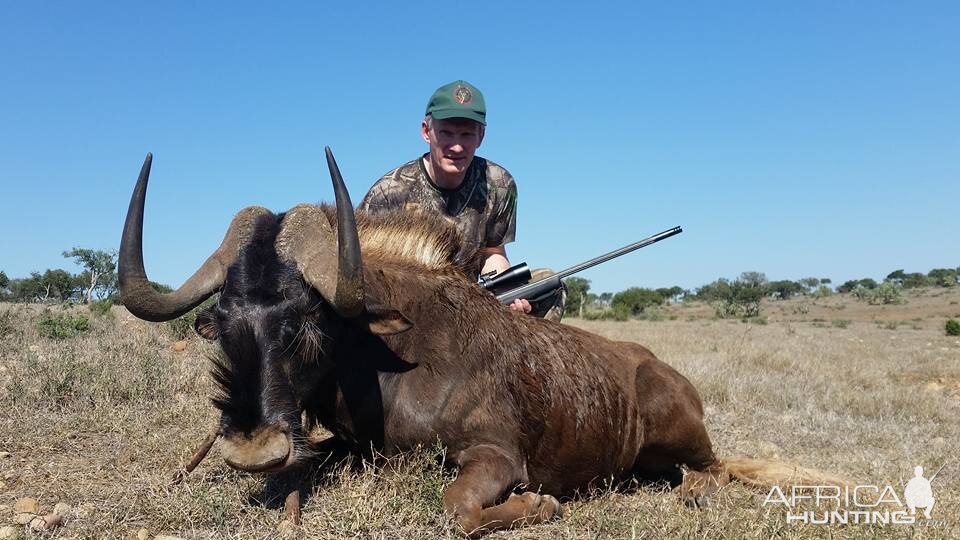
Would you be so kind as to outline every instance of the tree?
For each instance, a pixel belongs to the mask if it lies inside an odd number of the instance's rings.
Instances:
[[[567,288],[567,299],[564,311],[566,315],[571,315],[575,314],[579,317],[583,317],[583,312],[587,304],[587,298],[589,287],[589,280],[578,277],[571,277],[564,280]]]
[[[837,288],[837,292],[842,293],[847,293],[851,292],[859,287],[866,289],[875,289],[878,287],[878,283],[870,277],[857,280],[850,280],[845,282]]]
[[[859,280],[849,280],[839,285],[836,289],[838,293],[848,293],[852,291],[859,284]]]
[[[598,296],[597,300],[599,304],[605,306],[609,306],[612,300],[613,293],[608,292],[604,292]]]
[[[659,288],[655,291],[660,295],[666,300],[674,301],[678,301],[680,296],[685,292],[684,289],[678,286],[675,286],[667,288]]]
[[[34,301],[43,302],[55,299],[61,301],[69,300],[77,292],[76,277],[63,269],[48,269],[42,275],[38,272],[31,272],[30,278],[16,279],[10,282],[11,295],[14,300],[30,302]]]
[[[698,299],[708,302],[714,307],[719,317],[753,317],[759,315],[761,299],[769,293],[770,287],[764,274],[757,272],[743,272],[739,279],[732,282],[722,277],[715,282],[703,286],[698,289],[696,295]]]
[[[4,299],[7,295],[7,289],[10,283],[10,280],[4,271],[0,271],[0,300]]]
[[[801,285],[805,288],[806,292],[811,292],[817,288],[820,284],[820,278],[808,277],[807,278],[803,278],[798,281],[800,285]]]
[[[85,303],[89,304],[92,300],[93,295],[97,293],[99,297],[109,296],[117,287],[116,263],[116,251],[105,251],[74,247],[70,250],[62,253],[65,258],[73,258],[78,265],[82,266],[86,270],[83,274],[86,283],[85,288]]]
[[[655,291],[647,288],[632,287],[620,292],[619,292],[612,297],[611,304],[614,309],[623,309],[632,315],[638,315],[644,312],[645,309],[651,306],[663,304],[665,299]]]
[[[695,295],[697,299],[708,303],[729,298],[732,296],[730,281],[725,278],[721,278],[716,281],[702,286],[697,289]]]
[[[755,282],[747,282],[738,280],[734,282],[731,288],[732,297],[731,300],[732,306],[736,308],[734,316],[753,317],[759,316],[760,311],[760,305],[763,297],[767,294],[766,287]]]
[[[923,273],[916,272],[912,273],[904,274],[902,284],[903,288],[916,288],[928,286],[932,284],[932,280],[928,279]]]
[[[874,289],[878,287],[878,283],[871,278],[864,278],[857,280],[850,280],[845,282],[837,288],[837,292],[842,293],[847,293],[851,292],[859,287],[866,289]]]
[[[820,284],[823,285],[828,285],[832,283],[832,280],[829,278],[820,278]]]
[[[774,297],[781,300],[785,300],[795,295],[801,294],[805,291],[804,287],[795,281],[785,280],[780,280],[778,281],[770,282],[767,286],[768,293]],[[851,290],[856,285],[855,283],[851,286]]]
[[[957,284],[957,269],[939,268],[937,269],[933,269],[927,274],[927,278],[932,281],[934,285],[942,287],[950,287]]]
[[[905,279],[906,275],[903,269],[899,269],[890,273],[886,276],[885,281],[890,281],[898,285],[903,285],[903,280]]]
[[[749,271],[741,273],[738,281],[748,286],[755,287],[761,287],[767,284],[768,282],[767,278],[763,272]]]

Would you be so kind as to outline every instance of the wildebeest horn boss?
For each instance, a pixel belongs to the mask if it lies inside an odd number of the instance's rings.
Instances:
[[[303,462],[314,454],[303,434],[318,423],[331,432],[336,443],[362,451],[372,447],[388,455],[440,441],[460,473],[443,494],[443,506],[472,537],[497,529],[539,523],[561,514],[557,498],[587,488],[594,481],[640,475],[671,475],[684,468],[680,492],[686,502],[699,507],[732,475],[758,485],[824,477],[813,471],[748,460],[717,460],[703,423],[701,400],[690,382],[639,344],[608,340],[582,330],[511,311],[470,279],[464,270],[471,261],[460,260],[461,240],[454,226],[438,216],[409,213],[355,214],[331,152],[326,149],[337,206],[300,205],[278,215],[259,207],[244,208],[233,220],[220,247],[178,290],[162,295],[151,288],[142,264],[142,219],[151,158],[148,154],[131,200],[122,238],[119,275],[123,302],[134,315],[154,322],[179,317],[219,290],[219,302],[199,313],[195,327],[201,336],[219,341],[224,353],[211,372],[221,391],[212,400],[221,413],[218,431],[225,460],[231,467],[250,472],[277,472]],[[213,442],[211,437],[192,466]],[[529,491],[513,495],[518,485]]]

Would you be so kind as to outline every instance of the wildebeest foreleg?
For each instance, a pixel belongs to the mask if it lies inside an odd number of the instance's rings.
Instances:
[[[463,529],[472,539],[492,531],[540,523],[560,515],[560,504],[554,497],[530,492],[511,496],[505,503],[493,505],[507,490],[522,480],[522,468],[517,460],[501,449],[491,445],[481,445],[466,450],[458,458],[461,468],[457,479],[444,491],[443,502],[445,510],[456,518]]]
[[[300,489],[296,488],[288,494],[285,499],[284,506],[285,513],[289,521],[296,526],[300,526],[301,522],[300,495]]]

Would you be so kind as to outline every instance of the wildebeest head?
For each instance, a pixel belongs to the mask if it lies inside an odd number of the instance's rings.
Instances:
[[[214,363],[213,376],[221,391],[212,401],[221,412],[222,453],[230,466],[251,472],[279,470],[295,463],[303,448],[301,420],[306,401],[331,367],[330,345],[345,328],[359,326],[378,335],[406,331],[411,325],[398,311],[370,304],[365,296],[358,233],[351,202],[330,150],[326,151],[337,203],[335,217],[316,206],[300,205],[278,216],[261,207],[248,207],[235,216],[221,245],[179,289],[169,293],[158,293],[150,286],[142,262],[142,221],[152,156],[147,156],[131,200],[123,232],[119,261],[119,281],[124,304],[134,315],[149,321],[168,321],[191,310],[219,290],[219,301],[199,314],[194,327],[200,336],[220,342],[224,355]],[[338,223],[335,234],[331,219]]]

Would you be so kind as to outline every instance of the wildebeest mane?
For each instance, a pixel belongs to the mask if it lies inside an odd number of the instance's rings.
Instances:
[[[392,211],[372,213],[357,211],[356,218],[359,237],[363,256],[378,261],[422,267],[433,270],[451,267],[456,267],[462,270],[475,267],[480,254],[465,251],[465,243],[455,224],[451,219],[429,212],[396,210]],[[322,205],[323,209],[335,231],[337,226],[336,208],[329,205]]]

